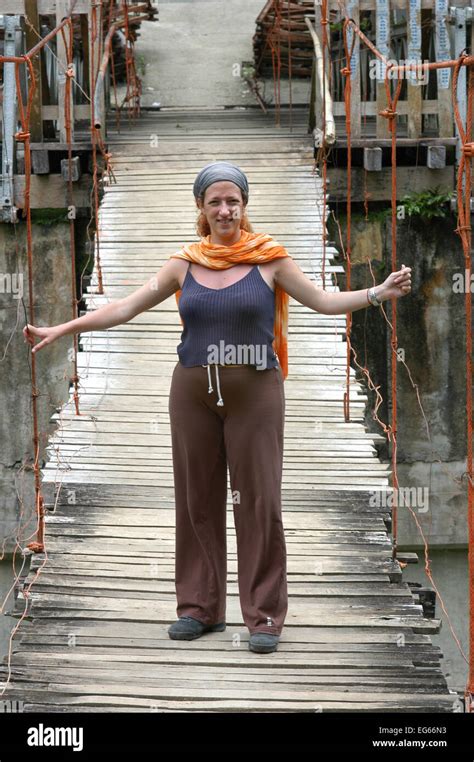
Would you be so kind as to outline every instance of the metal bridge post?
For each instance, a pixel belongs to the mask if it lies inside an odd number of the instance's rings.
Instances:
[[[3,112],[3,123],[4,127],[2,138],[3,147],[2,156],[2,221],[9,222],[15,222],[17,218],[17,210],[14,204],[14,177],[15,143],[14,134],[16,130],[16,98],[15,63],[4,63]],[[16,56],[16,33],[20,29],[20,16],[12,15],[4,15],[4,56]]]

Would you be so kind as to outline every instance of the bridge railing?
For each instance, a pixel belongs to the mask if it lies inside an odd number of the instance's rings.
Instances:
[[[87,148],[83,141],[76,146],[76,129],[85,124],[91,128],[91,144],[95,138],[103,141],[106,135],[105,116],[111,100],[111,81],[115,85],[119,72],[118,54],[123,53],[122,69],[127,82],[127,92],[121,104],[116,102],[117,116],[124,106],[132,115],[139,111],[140,97],[140,81],[134,68],[133,49],[137,27],[143,20],[153,20],[157,12],[149,0],[132,2],[124,0],[0,0],[0,28],[3,32],[3,51],[1,72],[3,76],[3,95],[0,111],[3,125],[2,156],[2,219],[9,222],[15,214],[15,175],[24,175],[24,145],[16,139],[21,103],[28,104],[28,144],[33,174],[50,174],[50,151]]]
[[[345,4],[347,13],[382,54],[393,63],[410,62],[414,68],[410,75],[406,74],[397,108],[400,125],[405,125],[406,138],[418,139],[427,135],[443,138],[452,138],[455,126],[451,95],[451,70],[447,68],[426,72],[420,66],[424,63],[454,59],[467,49],[471,50],[474,33],[471,4],[467,0],[361,0],[348,0]],[[353,96],[351,104],[351,128],[354,139],[366,135],[381,138],[389,138],[389,124],[379,113],[386,107],[385,66],[375,58],[371,50],[356,38],[351,61],[351,85]],[[334,116],[345,116],[344,93],[344,77],[341,70],[345,64],[340,4],[330,0],[331,66],[331,86]],[[465,112],[466,104],[465,68],[458,85],[461,112]],[[397,85],[394,77],[391,81],[393,88]]]

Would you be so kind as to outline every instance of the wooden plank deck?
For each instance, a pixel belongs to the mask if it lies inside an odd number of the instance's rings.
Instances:
[[[440,669],[441,653],[429,637],[438,630],[439,621],[425,619],[402,575],[399,563],[392,561],[388,532],[389,509],[370,506],[370,492],[389,486],[389,467],[377,459],[377,436],[364,429],[365,392],[352,372],[351,423],[344,423],[342,401],[345,382],[344,316],[321,316],[291,300],[289,326],[290,375],[285,383],[286,419],[283,501],[288,554],[289,610],[278,652],[267,655],[250,653],[238,601],[236,554],[230,493],[228,507],[229,566],[227,630],[190,643],[169,640],[166,627],[177,617],[174,590],[174,510],[170,436],[167,409],[169,387],[181,330],[174,297],[123,326],[83,335],[79,364],[81,375],[81,417],[76,417],[71,399],[56,417],[57,429],[49,444],[50,459],[43,471],[44,493],[50,508],[46,528],[47,560],[28,598],[28,616],[14,642],[11,682],[2,699],[23,700],[25,711],[135,711],[452,712],[455,700]],[[107,188],[101,207],[101,256],[106,294],[98,297],[93,283],[86,298],[91,310],[142,285],[183,242],[196,239],[192,182],[202,165],[218,158],[237,162],[249,176],[250,188],[249,216],[256,230],[266,230],[284,245],[306,273],[320,282],[323,228],[320,179],[311,173],[312,154],[305,113],[293,113],[293,132],[283,111],[281,128],[274,128],[272,116],[236,110],[173,110],[145,114],[132,129],[110,130],[116,184]],[[26,582],[30,582],[45,557],[34,556]],[[331,289],[339,267],[328,264],[326,286]],[[150,135],[158,135],[158,148],[150,147]],[[27,601],[18,597],[16,617]]]

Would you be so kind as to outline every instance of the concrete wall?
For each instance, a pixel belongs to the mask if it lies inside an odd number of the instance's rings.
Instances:
[[[0,470],[0,538],[6,541],[6,551],[14,549],[19,513],[23,510],[22,524],[27,525],[21,534],[29,542],[34,531],[34,485],[31,467],[34,455],[32,417],[31,351],[23,339],[22,330],[29,319],[28,270],[26,248],[26,224],[22,223],[15,227],[6,224],[0,226],[0,334],[2,365],[0,380],[0,435],[1,447]],[[63,222],[50,225],[34,224],[33,229],[33,263],[35,326],[52,325],[71,319],[71,262],[69,232],[69,223]],[[38,428],[40,433],[40,467],[44,464],[45,448],[49,433],[55,427],[50,425],[50,418],[68,397],[69,378],[73,368],[66,352],[72,344],[72,337],[64,337],[36,355]]]
[[[464,273],[464,261],[460,239],[454,232],[457,223],[453,216],[444,219],[424,221],[414,217],[397,221],[397,270],[402,263],[412,268],[412,294],[397,301],[398,348],[403,349],[414,387],[402,362],[397,363],[397,407],[398,411],[397,456],[399,487],[408,491],[399,495],[398,520],[398,548],[418,552],[420,559],[418,567],[410,565],[404,570],[404,579],[431,586],[424,569],[424,547],[417,521],[428,542],[432,576],[440,591],[457,634],[466,649],[468,625],[467,548],[467,481],[462,476],[466,469],[466,409],[465,320],[464,293],[456,293],[452,279]],[[376,283],[381,283],[391,271],[391,219],[381,212],[369,211],[368,220],[356,213],[352,220],[351,288],[355,290],[373,285],[367,263],[371,263]],[[370,307],[353,312],[352,344],[385,400],[377,415],[387,424],[392,404],[390,389],[391,363],[390,332],[380,310]],[[439,642],[446,655],[444,666],[453,687],[465,686],[466,665],[457,647],[438,599],[435,614],[445,620]],[[366,424],[372,431],[383,432],[371,415],[376,396],[369,392],[369,405],[366,412]],[[339,208],[336,213],[345,242],[346,218]],[[338,249],[342,251],[336,226],[331,223],[330,231]],[[391,458],[391,448],[381,448],[380,457]],[[417,400],[416,387],[424,410],[425,420]],[[387,317],[391,319],[390,303],[385,302]],[[346,288],[345,277],[339,281],[342,289]]]

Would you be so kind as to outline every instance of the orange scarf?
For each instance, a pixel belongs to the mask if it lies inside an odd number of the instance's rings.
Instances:
[[[201,238],[200,242],[183,246],[179,251],[170,256],[170,258],[181,258],[214,269],[227,269],[235,264],[246,263],[258,264],[290,256],[284,247],[274,240],[270,235],[262,233],[250,233],[241,229],[241,239],[230,246],[210,243],[210,235]],[[277,354],[284,380],[288,374],[288,349],[287,344],[289,295],[277,284],[275,291],[274,350]],[[176,300],[179,307],[180,289],[176,293]]]

